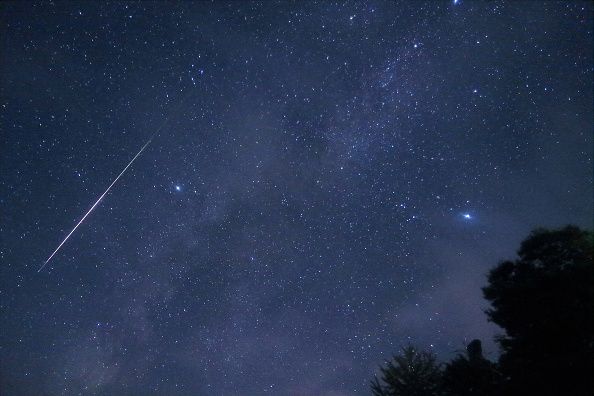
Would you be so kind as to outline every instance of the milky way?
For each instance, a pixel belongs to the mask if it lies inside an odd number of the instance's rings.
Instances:
[[[438,2],[179,2],[12,2],[2,4],[0,110],[0,313],[0,388],[2,395],[366,395],[379,364],[410,342],[447,360],[474,338],[482,338],[486,356],[493,359],[499,354],[492,337],[501,330],[486,321],[481,293],[487,271],[503,259],[513,257],[522,239],[535,227],[555,227],[570,223],[591,229],[593,216],[592,6],[590,2],[479,2],[462,0]],[[36,271],[63,236],[165,119],[168,127],[134,163],[43,270]]]

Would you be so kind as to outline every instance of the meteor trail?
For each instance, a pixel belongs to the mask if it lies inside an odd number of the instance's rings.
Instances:
[[[89,215],[95,208],[104,197],[116,183],[119,179],[140,155],[146,148],[151,142],[160,129],[160,127],[148,140],[121,172],[112,182],[102,195],[101,195],[86,213],[68,234],[55,250],[43,264],[38,270],[39,273],[48,263],[60,249],[69,238]]]
[[[120,178],[149,145],[157,134],[165,127],[171,117],[181,109],[183,103],[194,93],[191,89],[179,102],[173,111],[164,120],[154,133],[150,137],[137,153],[124,168],[116,178],[112,182],[101,196],[96,201],[63,240],[38,270],[39,273],[48,263],[76,230],[95,208]]]

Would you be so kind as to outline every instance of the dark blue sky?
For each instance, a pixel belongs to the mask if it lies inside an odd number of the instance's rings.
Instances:
[[[570,223],[591,229],[593,216],[593,9],[590,2],[474,2],[461,0],[437,2],[178,2],[4,2],[0,8],[0,148],[0,387],[3,395],[365,395],[379,364],[410,342],[448,359],[474,337],[483,339],[488,358],[498,356],[492,337],[500,330],[486,321],[481,291],[487,271],[503,259],[512,257],[521,240],[536,226],[555,227]],[[155,131],[154,140],[40,273],[38,268]]]

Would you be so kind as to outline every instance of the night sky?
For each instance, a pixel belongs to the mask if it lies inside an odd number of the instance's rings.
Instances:
[[[501,330],[487,322],[480,288],[486,284],[486,272],[504,258],[513,258],[521,240],[536,226],[556,227],[571,223],[591,229],[593,216],[593,5],[589,2],[479,2],[457,1],[283,2],[111,2],[5,2],[0,5],[0,310],[0,388],[2,395],[366,395],[377,366],[410,342],[447,360],[474,338],[482,338],[487,358],[496,359],[499,353],[492,337]],[[153,134],[154,139],[43,269],[41,265]]]

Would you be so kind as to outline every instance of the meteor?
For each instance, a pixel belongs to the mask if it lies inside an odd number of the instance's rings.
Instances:
[[[66,236],[44,263],[40,267],[37,272],[41,272],[41,271],[57,253],[70,237],[91,213],[108,193],[111,189],[123,175],[134,162],[150,144],[154,138],[165,126],[168,122],[170,118],[182,108],[182,104],[194,93],[191,89],[179,102],[175,108],[151,136],[119,174],[111,183],[104,192],[95,202],[74,227]]]
[[[152,141],[155,136],[159,131],[158,129],[148,140],[141,148],[138,152],[124,168],[119,174],[112,182],[109,186],[105,191],[96,201],[86,213],[74,227],[66,236],[63,240],[49,257],[38,270],[39,273],[48,263],[66,242],[69,238],[97,206],[104,197],[116,183],[120,178],[134,162],[149,145]]]

